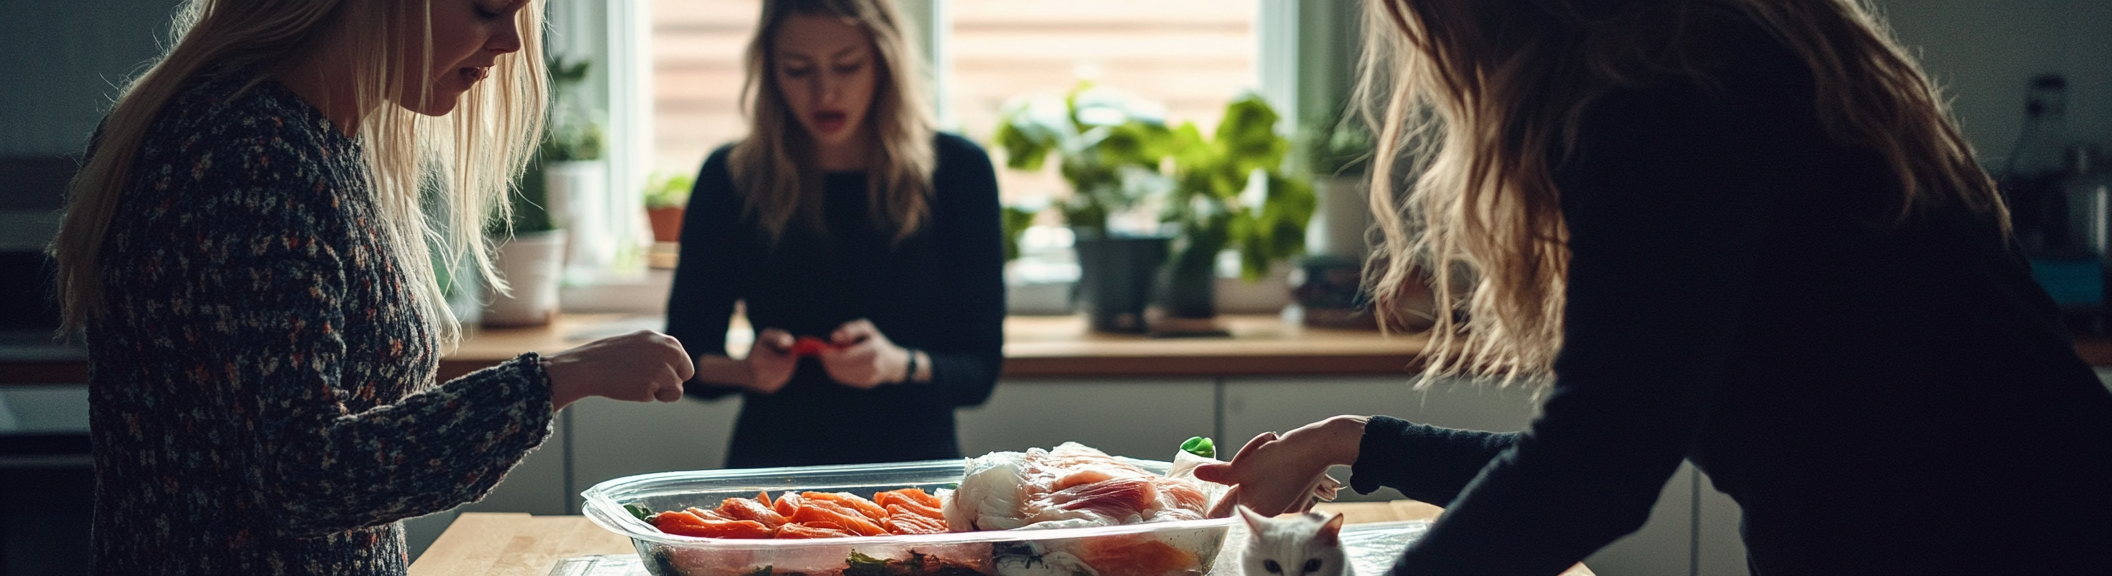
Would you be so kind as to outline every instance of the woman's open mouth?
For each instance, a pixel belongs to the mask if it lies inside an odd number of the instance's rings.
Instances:
[[[462,79],[465,84],[473,84],[489,76],[490,67],[464,67],[458,70],[458,76]]]
[[[833,111],[818,111],[811,116],[814,129],[820,133],[833,133],[843,128],[847,122],[848,113]]]

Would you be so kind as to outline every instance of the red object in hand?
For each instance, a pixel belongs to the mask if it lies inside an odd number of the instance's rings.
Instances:
[[[797,338],[789,351],[794,356],[818,356],[823,352],[836,347],[818,338],[809,336],[802,336]]]

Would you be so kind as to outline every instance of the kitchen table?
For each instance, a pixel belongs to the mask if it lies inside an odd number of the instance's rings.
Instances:
[[[597,526],[583,516],[537,516],[513,513],[463,513],[409,568],[410,576],[549,576],[556,565],[565,559],[588,556],[636,554],[628,538]],[[1436,518],[1443,509],[1421,502],[1403,500],[1387,502],[1325,503],[1319,509],[1344,513],[1346,522],[1428,521]],[[1592,572],[1581,563],[1564,572],[1561,576],[1592,576]],[[1212,574],[1224,574],[1222,567]]]

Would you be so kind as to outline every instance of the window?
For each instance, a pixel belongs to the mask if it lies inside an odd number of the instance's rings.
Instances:
[[[942,35],[946,111],[964,136],[987,144],[1002,106],[1014,97],[1038,92],[1063,93],[1085,80],[1167,105],[1168,122],[1194,121],[1208,134],[1231,97],[1259,86],[1257,0],[1063,0],[1059,1],[955,0],[945,2]],[[1002,150],[992,150],[993,160],[999,163],[1000,191],[1009,203],[1037,197],[1063,197],[1069,193],[1052,163],[1035,175],[1002,168]]]
[[[652,2],[651,29],[652,121],[654,132],[651,170],[693,175],[709,152],[744,135],[747,130],[739,99],[744,75],[745,50],[760,15],[760,0],[656,0]]]
[[[1000,108],[1014,96],[1040,92],[1062,93],[1085,79],[1167,105],[1170,122],[1193,121],[1208,132],[1226,101],[1261,84],[1259,0],[910,0],[904,10],[914,19],[925,6],[936,26],[918,26],[940,48],[934,58],[943,128],[987,145]],[[656,171],[693,173],[710,151],[743,135],[747,126],[739,102],[745,48],[760,13],[760,0],[654,0],[650,16],[653,150],[650,165]],[[1000,187],[1008,203],[1069,193],[1052,167],[1037,175],[999,168]],[[992,150],[993,160],[1003,163],[1002,150]]]

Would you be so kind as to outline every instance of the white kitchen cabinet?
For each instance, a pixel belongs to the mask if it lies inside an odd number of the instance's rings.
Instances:
[[[1216,423],[1216,381],[1205,378],[1173,379],[1002,379],[986,404],[958,411],[962,453],[972,456],[995,451],[1020,451],[1032,447],[1049,448],[1066,441],[1074,441],[1112,454],[1152,460],[1169,460],[1187,437],[1213,435]]]
[[[571,480],[564,502],[576,515],[580,500],[578,493],[602,481],[644,473],[723,468],[733,425],[742,401],[736,396],[708,402],[688,397],[674,403],[643,403],[614,401],[604,398],[586,398],[565,409],[575,419],[571,434]]]
[[[565,502],[566,451],[565,424],[569,414],[561,412],[553,422],[553,429],[549,438],[506,474],[505,478],[479,501],[458,506],[457,512],[522,512],[539,515],[559,515],[567,513]]]
[[[1693,574],[1694,518],[1695,493],[1694,480],[1698,472],[1691,464],[1683,462],[1661,491],[1659,498],[1645,524],[1635,532],[1615,541],[1585,559],[1585,564],[1598,574],[1617,575],[1664,575]]]
[[[1261,432],[1282,432],[1333,416],[1347,414],[1384,415],[1446,427],[1493,431],[1522,430],[1534,412],[1527,392],[1515,387],[1508,389],[1473,385],[1461,379],[1435,383],[1425,391],[1413,390],[1409,375],[1360,377],[1247,377],[1226,380],[1223,429],[1218,439],[1219,449],[1229,455]],[[1373,501],[1398,499],[1404,496],[1388,487],[1364,496],[1345,490],[1337,498],[1343,501]],[[1346,482],[1349,476],[1348,467],[1338,467],[1330,474]]]
[[[1530,389],[1516,386],[1505,388],[1463,380],[1440,381],[1422,391],[1411,389],[1408,375],[1369,377],[1230,378],[1226,380],[1221,449],[1230,452],[1260,432],[1289,430],[1337,414],[1377,414],[1448,427],[1504,432],[1523,430],[1536,412]],[[1694,541],[1694,469],[1685,463],[1667,483],[1648,522],[1636,532],[1617,541],[1584,560],[1598,574],[1691,574]],[[1389,499],[1402,497],[1395,491],[1385,489],[1359,498],[1346,491],[1343,499]],[[1330,472],[1338,478],[1348,479],[1346,466]]]
[[[1696,529],[1697,574],[1705,576],[1741,576],[1749,574],[1745,548],[1742,541],[1741,526],[1742,511],[1736,501],[1712,486],[1706,474],[1697,471],[1698,483],[1697,491],[1698,501]]]

